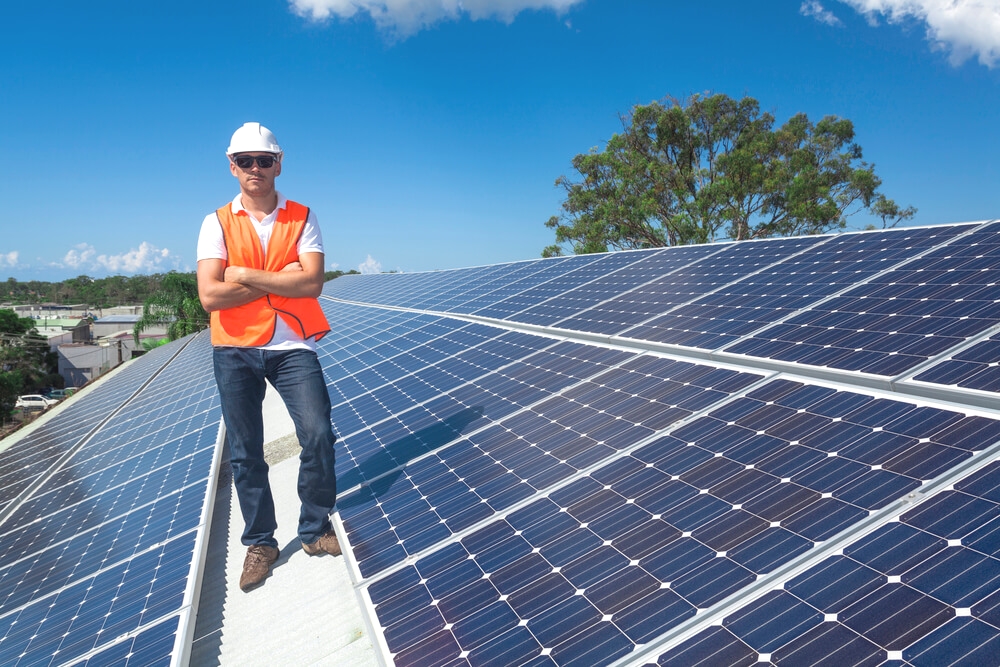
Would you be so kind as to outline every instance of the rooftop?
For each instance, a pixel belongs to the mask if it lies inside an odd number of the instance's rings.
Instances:
[[[334,328],[318,345],[337,431],[338,504],[334,522],[345,556],[307,559],[295,543],[294,446],[287,420],[269,396],[266,410],[283,556],[265,586],[245,595],[234,588],[243,554],[224,461],[210,341],[205,332],[153,350],[69,400],[0,458],[0,650],[26,664],[54,658],[65,663],[244,662],[249,645],[278,662],[286,648],[316,664],[371,660],[399,665],[601,665],[694,664],[708,653],[731,663],[875,663],[950,664],[952,654],[979,665],[1000,662],[1000,577],[995,523],[1000,514],[1000,301],[1000,223],[991,222],[555,258],[423,274],[382,274],[339,278],[326,284],[320,302]]]

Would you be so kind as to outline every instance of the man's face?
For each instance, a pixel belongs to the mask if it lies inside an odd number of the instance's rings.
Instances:
[[[266,196],[274,191],[274,180],[281,172],[281,163],[277,156],[271,153],[263,152],[246,152],[230,156],[230,163],[231,173],[239,180],[242,192],[251,196]],[[271,158],[274,162],[270,167],[264,168],[260,166],[257,157]],[[252,159],[249,165],[244,167],[239,166],[238,162],[248,162],[247,157]]]

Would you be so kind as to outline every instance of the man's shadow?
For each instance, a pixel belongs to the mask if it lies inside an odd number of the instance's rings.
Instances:
[[[390,489],[402,474],[406,464],[415,459],[459,440],[467,430],[483,418],[484,409],[481,405],[464,409],[435,424],[393,442],[338,478],[338,487],[348,489],[361,485],[361,490],[350,494],[342,501],[338,499],[338,509],[345,510],[369,503],[373,499],[377,500]]]

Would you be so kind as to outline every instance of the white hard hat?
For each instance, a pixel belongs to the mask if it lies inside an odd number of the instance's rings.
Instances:
[[[245,152],[268,152],[281,155],[282,151],[275,137],[271,131],[257,122],[247,122],[234,132],[227,150],[227,155]]]

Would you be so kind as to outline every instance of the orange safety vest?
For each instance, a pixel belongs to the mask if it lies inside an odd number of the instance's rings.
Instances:
[[[294,298],[269,294],[244,305],[211,312],[211,339],[214,346],[230,346],[253,347],[265,345],[273,339],[277,315],[304,339],[314,338],[318,340],[331,330],[317,299],[304,297]],[[288,200],[284,209],[279,208],[265,255],[258,235],[245,210],[233,215],[230,203],[216,211],[222,229],[229,259],[227,264],[277,272],[290,263],[299,260],[297,246],[308,216],[309,208]]]

